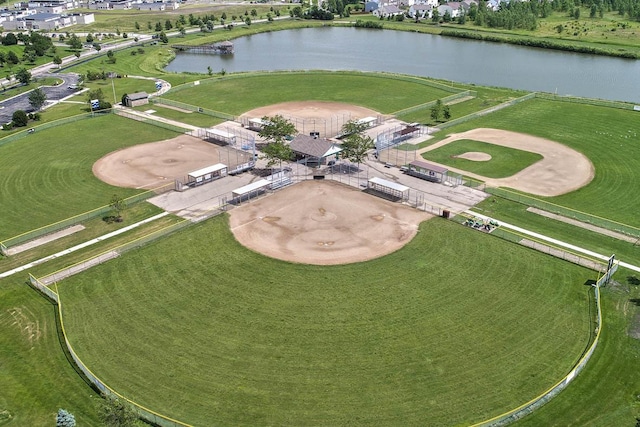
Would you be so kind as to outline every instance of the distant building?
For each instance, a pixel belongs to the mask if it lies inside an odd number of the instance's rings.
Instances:
[[[148,94],[145,92],[139,92],[126,95],[124,99],[125,106],[132,108],[137,106],[144,105],[149,103],[148,97],[149,98]]]

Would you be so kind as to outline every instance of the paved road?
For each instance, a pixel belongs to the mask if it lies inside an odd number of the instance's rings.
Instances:
[[[58,101],[74,94],[79,89],[73,89],[77,86],[79,79],[78,74],[41,74],[40,77],[53,77],[62,79],[63,81],[59,86],[42,86],[41,88],[47,97],[47,102]],[[26,92],[4,101],[0,104],[0,123],[7,123],[11,121],[13,113],[18,110],[22,110],[26,112],[31,112],[35,111],[29,102],[29,96],[30,92]]]

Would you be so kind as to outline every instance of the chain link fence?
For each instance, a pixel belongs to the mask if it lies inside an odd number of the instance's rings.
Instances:
[[[486,190],[490,194],[531,207],[538,208],[548,212],[560,215],[610,230],[614,231],[640,239],[640,228],[608,219],[570,208],[562,206],[503,188],[495,188],[487,187]]]
[[[187,111],[196,112],[225,120],[231,121],[235,121],[236,117],[232,115],[220,112],[206,108],[197,106],[174,100],[158,97],[153,97],[150,101],[154,104],[166,105],[172,107],[179,108]]]
[[[46,226],[38,228],[7,239],[0,243],[0,249],[4,255],[8,255],[8,249],[19,244],[56,232],[82,222],[105,215],[114,209],[110,206],[102,206],[102,207],[80,214]],[[172,190],[175,184],[167,184],[167,185],[132,196],[123,200],[126,206],[129,207],[154,196]]]

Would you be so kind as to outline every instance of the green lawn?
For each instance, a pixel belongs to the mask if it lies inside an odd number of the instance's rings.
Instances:
[[[0,426],[13,426],[48,427],[55,425],[55,417],[59,408],[65,408],[74,414],[78,426],[100,426],[97,415],[95,402],[100,399],[91,388],[74,369],[63,350],[63,346],[59,340],[54,306],[25,283],[25,275],[0,279],[0,372]]]
[[[511,176],[542,159],[542,156],[536,153],[496,145],[473,140],[462,139],[451,142],[444,146],[422,154],[423,158],[490,178],[502,178]],[[487,154],[491,156],[491,160],[487,161],[477,161],[456,157],[469,152],[479,152]]]
[[[40,131],[23,139],[0,146],[0,191],[3,196],[3,213],[0,219],[0,239],[5,239],[22,233],[108,204],[111,197],[114,193],[127,197],[140,192],[139,190],[118,188],[105,184],[92,174],[92,164],[107,153],[132,145],[172,138],[176,133],[154,126],[141,123],[112,115],[81,120],[65,125]],[[109,133],[99,130],[109,128]]]
[[[384,113],[389,113],[450,95],[453,93],[433,86],[425,79],[403,76],[395,78],[393,75],[345,72],[294,72],[290,73],[277,73],[234,75],[203,80],[199,86],[180,87],[168,93],[163,97],[234,115],[238,115],[255,108],[281,102],[313,100],[343,102],[363,106]],[[386,96],[372,96],[383,92]]]
[[[84,362],[109,385],[141,404],[195,425],[457,425],[480,421],[514,407],[546,390],[570,370],[588,344],[590,333],[590,288],[584,284],[595,273],[438,218],[422,224],[419,235],[402,250],[366,263],[327,267],[292,264],[270,259],[242,248],[233,238],[223,215],[62,282],[60,287],[65,325],[70,341]]]

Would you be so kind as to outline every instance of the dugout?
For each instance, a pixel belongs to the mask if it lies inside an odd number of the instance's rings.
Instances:
[[[369,117],[365,117],[357,120],[356,123],[359,125],[365,125],[367,129],[368,128],[374,127],[377,123],[378,118],[370,116]]]
[[[368,180],[367,187],[367,192],[392,201],[403,201],[409,199],[409,192],[410,188],[406,186],[390,181],[375,177]]]
[[[187,177],[187,184],[190,186],[196,186],[207,183],[219,178],[223,177],[227,175],[227,166],[223,164],[219,163],[214,165],[203,168],[189,173]]]
[[[448,173],[448,169],[438,165],[428,163],[423,161],[416,160],[409,163],[405,169],[405,173],[412,176],[429,181],[439,183],[443,182],[446,178]]]
[[[260,118],[253,118],[248,120],[248,124],[247,127],[251,130],[258,131],[258,132],[262,130],[264,126],[268,124],[268,121],[266,121]]]
[[[213,128],[205,129],[205,138],[207,141],[214,142],[222,143],[226,145],[235,145],[236,139],[236,135],[228,132]]]
[[[238,188],[232,191],[232,196],[234,203],[239,203],[246,200],[256,197],[265,191],[272,183],[272,181],[265,179],[260,180]]]

